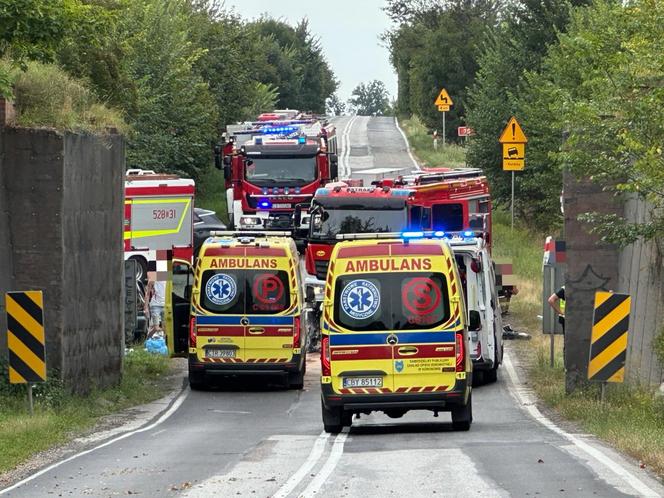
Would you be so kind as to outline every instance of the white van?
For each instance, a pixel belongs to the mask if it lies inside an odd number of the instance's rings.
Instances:
[[[493,382],[497,381],[497,370],[503,359],[502,322],[500,306],[495,286],[494,265],[484,239],[477,237],[452,237],[448,242],[454,254],[461,278],[469,316],[475,313],[479,314],[480,327],[476,330],[469,330],[471,360],[473,361],[474,375],[474,383]],[[475,320],[469,320],[470,324]]]

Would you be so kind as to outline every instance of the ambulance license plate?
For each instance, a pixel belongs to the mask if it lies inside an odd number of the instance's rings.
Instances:
[[[287,203],[276,203],[272,205],[273,208],[278,209],[290,208],[292,207],[291,204]]]
[[[382,377],[344,377],[343,380],[343,388],[362,387],[383,387],[383,381]]]
[[[206,358],[235,358],[237,352],[233,349],[206,349]]]

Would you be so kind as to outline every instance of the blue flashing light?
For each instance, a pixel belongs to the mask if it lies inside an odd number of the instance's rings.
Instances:
[[[392,195],[401,197],[405,196],[405,197],[409,196],[412,192],[412,191],[404,189],[392,189],[391,192]]]
[[[278,187],[273,187],[272,192],[273,194],[277,194],[279,190]]]
[[[330,195],[330,190],[326,188],[318,188],[316,191],[315,195],[318,196]]]
[[[262,137],[255,137],[254,139],[255,145],[262,145],[263,143]]]
[[[263,187],[262,191],[263,195],[268,195],[269,193],[269,189],[267,187]]]
[[[302,136],[298,137],[298,143],[301,144],[306,144],[306,136]]]
[[[286,135],[294,133],[298,131],[300,127],[294,126],[266,126],[261,129],[261,133],[269,135]]]
[[[288,195],[290,191],[289,188],[290,187],[284,187],[284,194]]]
[[[299,187],[295,187],[295,192],[296,194],[300,194],[301,190],[301,188]]]
[[[463,236],[466,237],[470,238],[475,236],[475,234],[474,232],[470,230],[467,230],[463,232]]]
[[[401,236],[405,239],[416,238],[423,238],[424,236],[424,232],[420,231],[405,231],[407,232],[402,232]]]
[[[263,209],[269,209],[272,207],[272,203],[268,200],[260,200],[258,203],[258,208]]]
[[[438,237],[443,238],[445,237],[445,232],[443,231],[436,231],[433,233],[434,237]]]

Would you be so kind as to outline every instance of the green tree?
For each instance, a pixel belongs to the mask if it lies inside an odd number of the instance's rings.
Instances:
[[[335,116],[339,116],[344,114],[346,110],[346,106],[344,102],[340,99],[336,93],[327,99],[326,106],[326,112]]]
[[[391,110],[389,94],[383,82],[378,80],[374,80],[366,84],[362,83],[358,84],[352,93],[348,103],[350,108],[360,115],[382,115],[389,114]]]

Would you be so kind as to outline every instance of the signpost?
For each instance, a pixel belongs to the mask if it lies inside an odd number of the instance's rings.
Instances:
[[[442,135],[443,141],[443,146],[445,146],[446,132],[446,112],[448,112],[453,104],[452,100],[445,88],[442,88],[439,94],[434,103],[437,107],[439,112],[443,112],[443,131]]]
[[[43,313],[43,298],[42,291],[25,291],[21,292],[5,292],[5,304],[7,319],[7,340],[9,355],[9,381],[13,384],[27,384],[28,402],[31,416],[33,412],[32,383],[46,381],[45,340]]]
[[[514,220],[514,185],[515,179],[514,172],[523,170],[525,166],[525,145],[528,141],[524,133],[515,117],[511,117],[507,125],[501,134],[498,142],[502,144],[503,156],[503,170],[512,172],[511,193],[511,227],[513,230]]]

